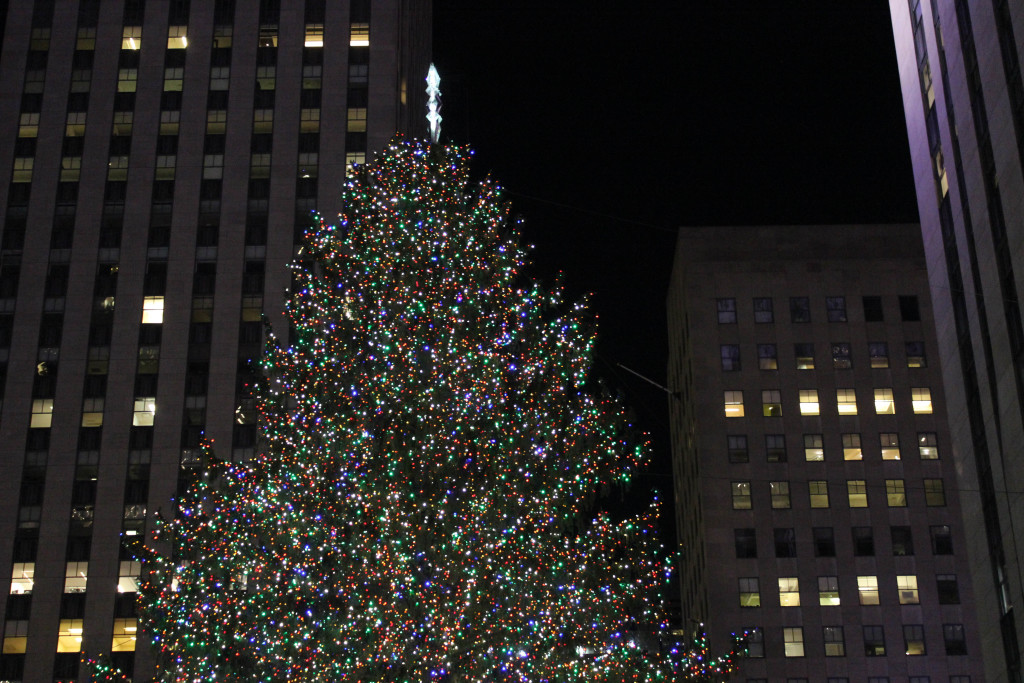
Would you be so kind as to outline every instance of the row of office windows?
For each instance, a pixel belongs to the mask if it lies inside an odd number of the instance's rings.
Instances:
[[[817,416],[821,414],[821,403],[818,389],[799,389],[797,397],[799,414],[803,416]],[[747,416],[743,390],[724,390],[723,395],[724,410],[726,418],[738,418]],[[887,387],[873,389],[873,413],[880,415],[896,414],[896,402],[893,389]],[[835,412],[840,415],[858,415],[857,390],[853,388],[839,388],[835,394]],[[763,417],[781,417],[783,413],[782,391],[769,389],[761,391],[761,413]],[[931,414],[933,410],[931,390],[927,387],[912,387],[910,391],[911,409],[914,414]]]
[[[869,657],[891,656],[895,653],[888,648],[883,625],[863,625],[862,630],[863,655]],[[929,654],[925,638],[925,627],[921,624],[907,624],[902,626],[902,652],[907,656],[921,656]],[[847,650],[845,626],[822,626],[823,654],[828,657],[842,657],[848,655]],[[962,624],[942,624],[943,652],[948,656],[961,656],[967,654],[965,631]],[[781,631],[782,653],[787,658],[806,656],[804,627],[782,627]],[[747,637],[748,657],[765,657],[763,633],[760,629],[752,629]],[[805,679],[787,679],[791,681]],[[747,679],[752,681],[761,679]]]
[[[35,562],[15,562],[12,566],[12,576],[10,588],[10,595],[27,595],[33,592],[35,581]],[[64,593],[78,593],[87,591],[89,577],[89,563],[85,561],[66,562]],[[121,561],[119,565],[119,573],[117,581],[117,593],[133,593],[137,591],[141,567],[140,563],[136,561]]]
[[[810,323],[812,319],[811,297],[789,297],[788,302],[789,320],[793,323]],[[776,322],[774,299],[770,297],[754,297],[752,301],[752,315],[755,323],[768,324]],[[824,319],[830,322],[848,322],[846,296],[825,296]],[[720,324],[734,324],[738,322],[737,298],[717,298],[716,303],[717,319]],[[879,322],[884,320],[882,296],[863,296],[862,307],[865,322]],[[904,322],[920,321],[920,308],[918,299],[915,295],[898,296],[900,316]]]
[[[793,347],[793,367],[798,370],[813,370],[817,368],[814,343],[796,343]],[[831,353],[831,365],[833,369],[852,369],[854,364],[850,343],[845,342],[834,342],[829,345]],[[742,370],[741,346],[737,344],[722,344],[720,347],[721,367],[724,372],[733,372]],[[758,366],[759,370],[778,370],[779,366],[778,345],[773,343],[756,344]],[[870,367],[876,369],[886,369],[890,367],[890,350],[887,342],[869,342],[867,349]],[[906,368],[925,368],[927,364],[924,343],[920,341],[905,342],[904,349]]]
[[[777,578],[777,594],[779,607],[797,607],[808,604],[807,595],[801,600],[799,578],[790,576]],[[841,606],[840,581],[838,576],[818,576],[816,597],[812,603],[824,607]],[[739,606],[745,608],[762,607],[761,579],[757,577],[740,577],[738,581]],[[917,575],[896,575],[895,584],[899,605],[920,605],[920,595]],[[936,597],[938,604],[961,604],[957,577],[951,574],[936,575]],[[873,575],[857,576],[857,593],[859,604],[864,606],[881,605],[878,576]]]
[[[825,435],[818,433],[803,434],[803,458],[809,462],[820,462],[826,460],[826,453],[834,448],[826,448]],[[904,451],[901,447],[900,435],[895,432],[884,432],[878,434],[878,453],[882,460],[901,460],[904,456]],[[730,463],[746,463],[750,461],[750,450],[748,437],[744,434],[731,434],[726,436],[726,449]],[[787,462],[789,458],[785,434],[765,434],[764,439],[764,449],[767,462]],[[935,460],[939,458],[937,433],[929,432],[917,432],[916,442],[909,451],[915,448],[920,460]],[[862,445],[862,435],[858,433],[842,433],[839,437],[844,460],[855,461],[864,459],[865,450]],[[869,448],[869,457],[874,454]]]
[[[792,483],[788,481],[769,481],[767,489],[771,509],[790,509],[792,505]],[[908,503],[908,490],[904,479],[884,479],[885,499],[888,507],[906,507]],[[810,508],[831,508],[831,499],[828,480],[812,480],[806,482]],[[734,481],[730,483],[732,508],[736,510],[749,510],[754,508],[751,481]],[[934,478],[927,478],[922,481],[921,489],[925,505],[931,507],[941,507],[947,503],[942,479]],[[850,508],[865,508],[869,506],[868,493],[869,487],[865,479],[846,480],[846,499]],[[840,487],[839,483],[833,483],[833,487]]]
[[[81,652],[84,629],[84,620],[79,618],[59,620],[56,653],[77,653]],[[138,627],[137,618],[114,618],[110,646],[112,652],[133,652],[136,647],[136,638]],[[3,655],[22,654],[26,653],[29,631],[29,620],[9,620],[5,622],[3,645]]]
[[[842,549],[842,556],[871,557],[876,555],[875,530],[869,526],[851,526],[850,545]],[[776,558],[792,558],[798,556],[797,532],[795,528],[773,528],[771,543]],[[837,557],[837,546],[834,527],[813,527],[811,543],[814,557]],[[735,528],[734,533],[735,554],[738,559],[758,558],[757,531],[753,528]],[[930,549],[933,555],[953,555],[951,528],[947,525],[934,525],[929,527]],[[898,556],[914,555],[914,546],[911,529],[905,526],[892,526],[891,530],[892,554]]]

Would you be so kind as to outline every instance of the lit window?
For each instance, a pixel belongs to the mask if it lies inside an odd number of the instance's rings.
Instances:
[[[827,481],[823,480],[813,480],[808,482],[809,489],[810,503],[810,508],[829,508],[829,498]]]
[[[822,606],[840,606],[839,584],[837,576],[818,576],[818,582],[819,604]]]
[[[913,412],[916,414],[930,414],[933,413],[931,392],[929,388],[911,388]]]
[[[743,391],[735,390],[728,390],[724,392],[725,415],[727,418],[744,417]]]
[[[30,420],[30,428],[49,428],[52,422],[53,404],[53,399],[34,399],[32,402],[32,412]]]
[[[24,654],[26,651],[28,631],[28,620],[8,620],[5,624],[4,631],[3,650],[3,654]]]
[[[924,479],[925,502],[927,506],[943,506],[946,504],[943,481],[942,479]]]
[[[812,370],[815,368],[813,344],[807,343],[794,344],[794,349],[796,364],[796,369],[801,370]]]
[[[839,415],[857,415],[857,410],[856,393],[855,389],[849,388],[836,389],[837,403],[837,410]]]
[[[156,408],[156,401],[155,397],[136,397],[134,403],[133,426],[153,426]]]
[[[785,436],[781,434],[769,434],[765,436],[766,457],[768,462],[787,462],[787,456],[785,440]]]
[[[790,300],[791,322],[796,323],[807,323],[811,320],[809,299],[806,297],[792,297]]]
[[[888,507],[905,507],[906,503],[905,484],[903,479],[887,479],[885,482]]]
[[[918,584],[916,575],[898,575],[896,578],[900,604],[908,605],[909,604],[919,604]]]
[[[829,322],[847,322],[847,317],[845,297],[841,296],[836,296],[832,297],[826,297],[827,318]]]
[[[144,298],[143,305],[142,324],[159,324],[163,322],[164,304],[164,296],[148,296]]]
[[[14,563],[12,569],[11,594],[31,594],[34,584],[34,562],[23,562],[21,563]]]
[[[863,458],[861,444],[861,439],[860,434],[854,433],[842,434],[843,451],[844,455],[844,460],[860,460]]]
[[[369,23],[354,23],[351,24],[350,35],[350,47],[362,47],[369,46],[370,42]]]
[[[924,432],[918,433],[919,455],[922,460],[930,460],[939,458],[937,446],[937,435],[933,432]]]
[[[877,576],[857,576],[860,605],[879,605],[879,594]]]
[[[920,341],[906,342],[906,359],[908,368],[923,368],[927,366],[924,343]]]
[[[798,581],[798,577],[782,577],[778,579],[780,599],[780,606],[800,606],[800,599]]]
[[[324,27],[322,23],[311,23],[305,25],[305,32],[304,47],[309,48],[320,48],[324,46]]]
[[[88,562],[68,562],[66,567],[64,593],[78,593],[85,592],[87,587],[88,573]]]
[[[81,650],[81,646],[83,630],[83,619],[61,619],[59,624],[57,652],[66,652],[79,653]]]
[[[138,591],[139,582],[139,578],[141,571],[141,563],[136,561],[120,561],[117,591],[120,593],[132,593]]]
[[[905,654],[908,656],[918,656],[926,654],[924,635],[924,630],[922,625],[904,625],[903,630],[905,645]]]
[[[113,625],[111,649],[112,652],[134,652],[136,643],[137,620],[133,618],[116,618]]]
[[[355,167],[365,164],[366,157],[365,152],[346,152],[345,158],[346,168],[347,172],[351,173]]]
[[[734,463],[744,463],[749,461],[749,456],[748,443],[746,435],[727,435],[727,447],[729,462]]]
[[[754,317],[755,323],[773,323],[773,300],[769,297],[756,297],[753,299]]]
[[[778,366],[777,355],[777,348],[775,344],[759,344],[757,347],[758,351],[759,365],[759,369],[764,370],[777,370]]]
[[[101,397],[96,398],[87,398],[83,400],[81,427],[97,427],[102,426],[103,422],[104,399]]]
[[[881,454],[883,460],[899,460],[901,456],[899,445],[899,437],[897,433],[880,433],[880,440]]]
[[[801,415],[810,416],[815,416],[820,414],[820,407],[817,389],[799,390],[799,398]]]
[[[863,626],[863,637],[866,656],[885,656],[886,652],[883,627],[879,625],[874,625],[870,626]],[[869,679],[869,683],[881,683],[876,679]],[[888,677],[880,679],[888,683]]]
[[[870,367],[878,369],[889,368],[889,361],[888,346],[886,342],[870,342],[869,349]]]
[[[784,642],[784,652],[786,657],[804,657],[803,631],[802,627],[783,628]]]
[[[33,138],[38,137],[39,113],[21,113],[19,121],[19,130],[18,137],[25,138]]]
[[[806,461],[824,461],[823,436],[820,434],[804,434],[804,449]]]
[[[852,508],[858,508],[867,507],[867,499],[866,484],[865,480],[848,480],[847,482],[849,505]]]
[[[848,369],[852,368],[852,360],[850,346],[848,342],[835,342],[831,344],[834,369]]]
[[[365,132],[367,128],[367,108],[353,108],[349,107],[347,111],[347,131],[352,132]]]
[[[736,302],[734,298],[719,298],[717,301],[717,307],[718,323],[725,324],[736,323]]]
[[[69,137],[80,137],[84,136],[86,121],[86,112],[69,112],[66,119],[65,135]]]
[[[760,607],[759,580],[757,577],[741,577],[739,580],[739,599],[741,607]]]
[[[892,388],[876,388],[874,391],[874,401],[876,414],[895,414],[895,411]]]
[[[762,395],[763,415],[766,417],[781,417],[782,413],[781,396],[781,392],[777,390],[763,390]]]
[[[166,68],[164,74],[163,91],[175,91],[179,92],[183,90],[184,69],[179,67]]]
[[[721,345],[720,349],[721,353],[721,367],[723,371],[738,371],[741,369],[740,360],[740,347],[737,345]]]
[[[318,108],[306,108],[300,110],[300,133],[315,133],[320,131],[320,116],[321,110]],[[346,164],[350,166],[355,163],[365,163],[365,153],[350,152],[346,154]],[[359,155],[360,161],[356,162],[349,158],[354,155]]]
[[[769,483],[771,500],[771,505],[773,509],[787,509],[791,507],[790,490],[789,482],[783,481],[774,481]]]
[[[18,157],[14,159],[12,182],[17,183],[26,183],[31,182],[34,165],[34,157]]]
[[[141,46],[141,38],[142,26],[126,26],[123,28],[122,39],[122,44],[121,48],[125,50],[138,50]]]
[[[845,646],[844,635],[842,626],[825,626],[823,629],[823,637],[825,649],[825,656],[830,657],[837,657],[845,656]]]
[[[752,505],[751,491],[749,482],[732,482],[732,505],[733,509],[751,509]]]
[[[183,49],[188,46],[187,33],[187,26],[177,25],[168,27],[167,49]]]

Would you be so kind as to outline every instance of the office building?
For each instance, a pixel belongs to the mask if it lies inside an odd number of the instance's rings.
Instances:
[[[1024,92],[1020,61],[1024,53],[1024,1],[889,0],[915,184],[949,410],[953,452],[958,468],[981,635],[990,682],[1022,681],[1021,658],[1024,598],[1021,555],[1024,539],[1024,450],[1024,329],[1020,304],[1024,283]]]
[[[957,486],[923,253],[916,224],[758,227],[684,228],[680,231],[668,298],[670,403],[683,615],[704,622],[715,650],[727,647],[732,633],[747,633],[749,657],[741,661],[737,680],[752,683],[977,683],[984,680]]]
[[[0,390],[0,572],[4,620],[0,680],[41,682],[78,680],[79,653],[112,652],[116,663],[142,681],[152,675],[153,661],[134,616],[137,565],[124,545],[151,527],[155,512],[173,513],[169,500],[200,464],[200,442],[210,437],[220,459],[248,460],[258,447],[255,414],[246,387],[263,344],[263,311],[284,337],[283,299],[296,244],[315,207],[329,220],[337,213],[347,166],[362,162],[399,130],[426,135],[424,81],[430,57],[430,0],[35,0],[7,6],[0,62]]]

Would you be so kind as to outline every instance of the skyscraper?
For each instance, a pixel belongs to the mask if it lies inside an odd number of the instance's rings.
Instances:
[[[670,402],[678,534],[682,551],[681,586],[683,615],[704,622],[714,648],[726,648],[731,634],[748,633],[749,658],[740,661],[739,680],[749,683],[977,683],[981,678],[981,647],[974,615],[957,486],[921,244],[917,225],[684,228],[680,230],[668,299]]]
[[[954,456],[957,460],[975,589],[989,681],[1021,681],[1021,634],[1024,627],[1024,579],[1022,561],[1024,538],[1024,450],[1024,333],[1020,295],[1024,288],[1024,93],[1020,61],[1024,53],[1024,1],[889,0],[917,196],[950,415]]]
[[[149,652],[136,644],[135,594],[138,571],[126,544],[146,531],[158,509],[168,515],[175,490],[198,470],[201,439],[210,438],[222,459],[246,460],[258,449],[256,417],[245,389],[263,345],[265,312],[280,336],[288,335],[281,306],[299,236],[316,208],[329,220],[336,214],[347,166],[364,161],[398,129],[425,136],[423,81],[430,58],[430,0],[361,0],[285,2],[278,0],[40,0],[9,5],[0,57],[0,198],[0,356],[2,404],[0,415],[0,576],[5,577],[2,681],[71,681],[77,678],[79,653],[113,652],[116,662],[142,679],[153,670]]]

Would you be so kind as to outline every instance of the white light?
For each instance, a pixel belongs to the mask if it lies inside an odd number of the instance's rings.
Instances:
[[[428,71],[427,82],[428,86],[426,92],[429,97],[427,106],[428,110],[427,118],[429,125],[430,135],[432,143],[437,143],[439,139],[442,117],[439,112],[441,108],[440,97],[440,76],[433,63],[431,64]]]

